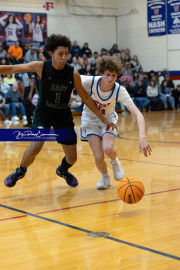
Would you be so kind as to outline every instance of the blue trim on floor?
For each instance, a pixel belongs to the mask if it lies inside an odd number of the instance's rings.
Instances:
[[[34,214],[21,210],[15,208],[0,204],[0,208],[1,207],[14,211],[27,215],[40,219],[54,223],[80,231],[88,233],[89,233],[93,232],[85,229],[84,229],[71,225],[51,219]],[[152,249],[148,248],[138,245],[132,243],[108,236],[107,237],[103,237],[105,238],[109,240],[110,240],[123,244],[130,246],[147,251],[153,253],[166,257],[180,261],[180,257],[175,256],[167,253],[162,252]]]

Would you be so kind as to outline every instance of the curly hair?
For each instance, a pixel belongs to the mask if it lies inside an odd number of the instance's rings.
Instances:
[[[122,72],[122,63],[120,59],[115,56],[111,57],[112,56],[104,56],[100,58],[99,57],[96,61],[97,67],[97,69],[100,74],[104,74],[104,73],[107,69],[108,71],[117,73],[118,77]]]
[[[57,48],[57,47],[61,46],[64,47],[68,47],[69,51],[71,48],[71,42],[69,38],[65,36],[61,35],[60,35],[53,34],[48,37],[47,38],[46,40],[44,49],[48,51],[50,51],[54,52]]]

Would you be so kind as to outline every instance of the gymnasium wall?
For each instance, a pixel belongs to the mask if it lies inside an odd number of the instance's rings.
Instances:
[[[114,16],[117,11],[117,2],[119,1],[113,0],[109,1],[93,0],[74,1],[70,0],[55,0],[55,14],[48,14],[48,34],[54,33],[67,35],[72,41],[76,38],[81,48],[83,46],[84,42],[88,42],[90,47],[94,53],[95,49],[96,50],[100,51],[103,46],[104,46],[108,49],[112,48],[112,44],[116,42],[116,17]],[[42,0],[0,0],[0,11],[9,11],[42,12]],[[74,6],[76,1],[77,5],[91,6],[86,8],[82,8]],[[102,6],[103,1],[103,8],[97,8]]]
[[[180,79],[179,65],[180,59],[180,35],[172,35],[156,37],[148,37],[147,28],[147,11],[146,0],[73,0],[54,0],[55,6],[55,14],[48,14],[48,34],[55,33],[60,33],[69,36],[72,40],[76,39],[81,47],[85,41],[89,43],[89,47],[94,51],[96,50],[100,51],[102,47],[110,49],[114,43],[118,43],[120,49],[130,48],[131,52],[131,55],[137,54],[145,72],[154,69],[155,71],[169,69],[171,75],[175,75],[174,79]],[[0,0],[0,11],[13,11],[42,12],[42,0]]]

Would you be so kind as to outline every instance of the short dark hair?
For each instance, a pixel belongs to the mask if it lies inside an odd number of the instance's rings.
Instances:
[[[69,51],[71,48],[71,42],[69,38],[65,36],[58,34],[60,35],[53,34],[49,36],[46,40],[44,49],[48,51],[50,51],[54,52],[57,48],[57,47],[61,46],[64,47],[68,47]]]

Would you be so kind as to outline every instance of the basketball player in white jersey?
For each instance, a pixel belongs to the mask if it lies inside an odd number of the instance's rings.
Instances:
[[[6,14],[6,15],[0,18],[0,24],[5,28],[6,36],[6,41],[18,41],[17,35],[16,33],[17,29],[22,29],[23,27],[23,26],[20,21],[11,14]],[[6,23],[5,21],[6,18]]]
[[[116,124],[118,120],[118,116],[115,110],[115,101],[121,101],[137,120],[139,131],[139,144],[140,154],[142,151],[145,157],[151,154],[151,148],[145,138],[145,124],[144,119],[141,113],[135,105],[129,95],[126,89],[115,82],[117,75],[121,74],[122,69],[121,60],[116,58],[108,56],[106,57],[97,58],[97,71],[103,75],[94,77],[90,76],[81,76],[81,80],[84,87],[87,92],[91,97],[106,119]],[[97,189],[105,189],[111,185],[111,181],[104,158],[104,153],[109,157],[115,180],[120,181],[124,176],[124,171],[118,158],[116,149],[114,148],[116,135],[117,131],[111,129],[106,132],[106,127],[85,104],[84,106],[81,121],[81,140],[88,140],[89,143],[94,155],[96,165],[101,174],[101,178],[97,185]]]
[[[43,42],[43,40],[42,29],[44,28],[44,24],[42,22],[41,17],[40,15],[36,15],[36,19],[35,22],[29,23],[29,33],[32,33],[33,31],[33,41],[38,42]]]

